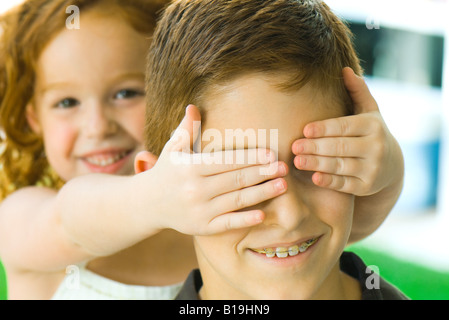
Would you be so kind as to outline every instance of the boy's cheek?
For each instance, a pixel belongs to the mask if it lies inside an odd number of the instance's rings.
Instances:
[[[354,205],[355,195],[347,194],[336,191],[331,190],[323,189],[322,195],[322,199],[327,199],[321,202],[320,215],[320,219],[327,224],[332,226],[335,228],[350,229],[352,225],[352,220],[354,209]]]
[[[214,235],[206,236],[194,236],[194,242],[195,248],[198,254],[208,261],[213,265],[221,265],[225,262],[235,261],[240,254],[239,249],[239,244],[242,237],[247,233],[242,230],[233,230]]]

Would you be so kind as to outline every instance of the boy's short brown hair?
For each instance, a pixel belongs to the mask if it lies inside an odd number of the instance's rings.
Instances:
[[[185,107],[189,104],[195,104],[201,108],[201,97],[215,85],[223,84],[247,73],[282,74],[288,75],[288,82],[278,85],[285,90],[298,89],[307,83],[318,89],[317,93],[335,101],[339,105],[346,106],[348,115],[352,113],[352,105],[342,80],[342,69],[348,65],[358,74],[362,74],[358,59],[351,42],[351,33],[345,24],[320,0],[178,0],[171,4],[164,13],[155,32],[148,59],[147,82],[147,118],[145,131],[146,147],[152,153],[159,155],[171,133],[183,118]]]

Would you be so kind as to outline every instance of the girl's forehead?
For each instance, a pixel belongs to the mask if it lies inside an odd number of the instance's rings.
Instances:
[[[107,82],[108,78],[116,78],[124,74],[139,74],[143,75],[145,67],[145,57],[149,44],[147,38],[133,29],[120,19],[112,18],[105,18],[98,20],[93,20],[94,16],[87,16],[79,30],[72,30],[64,29],[55,36],[44,49],[38,60],[36,69],[38,90],[56,83],[80,83],[87,82],[91,79],[97,82]]]

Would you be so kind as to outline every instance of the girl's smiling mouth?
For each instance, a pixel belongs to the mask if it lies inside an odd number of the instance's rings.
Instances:
[[[80,158],[86,165],[90,171],[100,173],[114,173],[118,171],[127,161],[129,155],[133,153],[134,149],[129,150],[111,150],[91,153],[87,154]]]

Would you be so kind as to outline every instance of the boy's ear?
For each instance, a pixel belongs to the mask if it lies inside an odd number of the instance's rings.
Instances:
[[[41,134],[42,130],[41,131],[41,126],[39,121],[37,113],[34,106],[30,103],[26,106],[26,116],[27,122],[31,129],[37,134]]]
[[[158,158],[158,157],[147,151],[140,151],[136,156],[134,161],[134,165],[135,173],[140,173],[148,170],[152,168],[155,164]]]

